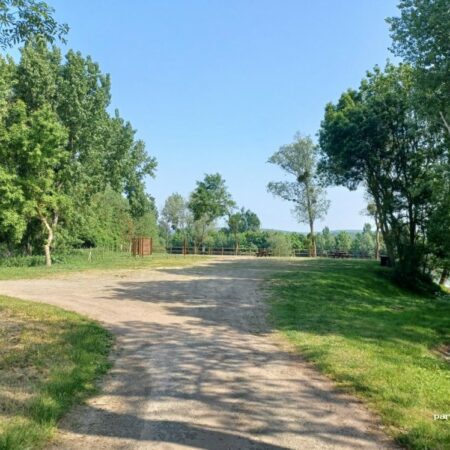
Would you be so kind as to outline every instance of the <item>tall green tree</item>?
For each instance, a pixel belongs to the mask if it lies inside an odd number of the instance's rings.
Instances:
[[[446,152],[441,133],[435,131],[429,127],[427,121],[415,114],[413,70],[404,64],[398,67],[388,64],[384,72],[378,67],[363,80],[358,91],[351,90],[343,94],[337,103],[327,105],[320,132],[320,146],[323,153],[322,168],[328,175],[331,182],[354,189],[361,184],[365,186],[374,202],[387,251],[397,269],[399,276],[412,281],[428,269],[424,267],[425,259],[426,224],[431,205],[432,188],[430,183]]]
[[[390,25],[393,42],[392,50],[397,56],[401,56],[415,68],[415,74],[419,89],[416,92],[418,99],[417,106],[419,110],[425,107],[427,114],[447,130],[447,139],[450,140],[450,12],[448,0],[401,0],[398,5],[400,16],[386,19]]]
[[[20,195],[18,207],[18,213],[29,220],[34,219],[38,220],[41,224],[46,237],[43,244],[47,266],[51,265],[51,250],[53,243],[56,229],[63,211],[70,206],[70,199],[63,190],[64,180],[67,175],[65,168],[68,156],[65,147],[67,136],[66,131],[51,108],[45,105],[35,111],[27,112],[26,104],[19,100],[13,104],[6,120],[5,127],[1,142],[3,166],[13,178],[16,189],[16,193]]]
[[[293,143],[283,146],[269,158],[268,162],[272,164],[276,164],[289,174],[294,177],[294,181],[269,182],[268,187],[269,192],[284,199],[294,203],[293,213],[301,223],[307,223],[310,229],[311,243],[311,247],[310,252],[311,256],[316,256],[317,252],[316,247],[316,241],[314,225],[316,221],[324,217],[329,207],[329,202],[325,196],[325,192],[317,176],[317,162],[318,152],[317,148],[313,143],[311,137],[304,137],[299,134],[297,134]]]
[[[0,137],[2,144],[0,151],[0,189],[2,196],[0,200],[0,237],[12,248],[29,248],[46,245],[46,253],[65,240],[75,245],[90,244],[89,235],[86,231],[92,204],[96,202],[97,195],[111,189],[119,195],[124,195],[129,206],[126,210],[135,232],[156,228],[156,212],[153,199],[145,192],[145,178],[154,175],[157,161],[146,153],[144,142],[136,138],[136,130],[116,112],[113,116],[108,111],[110,100],[110,80],[90,58],[69,50],[64,60],[58,49],[49,47],[44,39],[32,39],[21,50],[21,60],[16,64],[10,59],[0,59]],[[39,202],[41,213],[35,215],[36,207],[29,208],[33,196],[27,187],[40,186],[41,192],[47,192]],[[35,165],[39,158],[39,170],[26,169],[33,162],[25,155],[33,155]],[[42,174],[46,174],[48,183],[44,188]],[[24,171],[29,174],[26,185]]]
[[[439,284],[444,286],[448,280],[450,275],[450,241],[449,237],[450,233],[450,174],[449,165],[443,165],[441,168],[445,175],[439,174],[433,179],[432,197],[432,208],[428,217],[427,232],[427,238],[433,258],[435,258],[436,262],[435,266],[441,269]]]

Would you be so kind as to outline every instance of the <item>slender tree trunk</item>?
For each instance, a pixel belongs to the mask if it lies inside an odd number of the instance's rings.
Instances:
[[[447,266],[445,267],[444,267],[443,271],[442,271],[439,283],[440,286],[445,286],[446,283],[450,275],[450,271],[448,266]]]
[[[316,239],[314,229],[314,225],[313,221],[310,221],[310,231],[311,241],[310,256],[312,257],[316,257],[317,255],[316,243]]]
[[[443,111],[439,111],[440,116],[448,133],[450,133],[450,126],[447,122],[443,113],[441,112]]]
[[[375,255],[375,259],[378,260],[380,259],[380,224],[376,213],[375,212],[374,217],[376,229],[376,235]]]
[[[375,254],[375,259],[378,260],[380,259],[380,230],[378,226],[377,225],[376,232],[376,237]]]
[[[47,232],[47,238],[44,244],[44,247],[46,266],[49,267],[52,265],[51,254],[51,249],[54,238],[54,229],[58,222],[58,216],[56,213],[51,225],[44,216],[40,216],[40,219],[45,228]]]
[[[313,208],[310,196],[310,186],[308,181],[305,181],[305,188],[307,203],[308,214],[310,230],[311,241],[310,256],[312,257],[316,257],[317,255],[316,243],[316,239],[314,231],[314,223]]]

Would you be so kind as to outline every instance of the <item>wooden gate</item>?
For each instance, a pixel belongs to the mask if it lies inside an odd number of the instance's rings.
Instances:
[[[138,238],[132,238],[132,252],[133,256],[148,256],[152,254],[152,238],[140,237],[136,237]]]

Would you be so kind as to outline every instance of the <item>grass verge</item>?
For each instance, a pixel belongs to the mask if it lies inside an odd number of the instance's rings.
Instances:
[[[9,267],[0,265],[0,280],[13,279],[21,279],[44,278],[60,274],[89,270],[139,269],[148,268],[188,266],[204,261],[207,257],[196,255],[179,255],[157,254],[145,257],[134,257],[125,252],[116,252],[98,249],[92,251],[86,250],[75,251],[70,254],[55,256],[55,262],[50,268],[43,265],[39,265],[28,267]]]
[[[450,302],[448,298],[425,297],[401,289],[390,281],[388,269],[381,268],[373,262],[355,261],[305,260],[295,264],[295,270],[273,276],[268,284],[271,295],[271,314],[276,328],[305,356],[346,390],[364,399],[371,409],[379,414],[388,431],[399,443],[408,448],[442,450],[450,448],[450,420],[433,420],[434,414],[450,414],[450,364],[445,354],[450,342]]]
[[[109,369],[108,355],[112,342],[112,336],[97,323],[79,315],[52,306],[34,303],[0,296],[0,450],[24,450],[39,449],[54,433],[58,419],[72,406],[96,391],[95,380]]]

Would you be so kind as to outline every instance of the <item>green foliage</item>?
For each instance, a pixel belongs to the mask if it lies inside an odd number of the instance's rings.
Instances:
[[[10,59],[0,59],[0,195],[0,242],[7,242],[11,251],[41,252],[44,248],[50,264],[50,252],[53,247],[60,249],[75,246],[105,245],[124,241],[134,233],[156,236],[156,212],[152,198],[145,193],[145,176],[154,176],[156,160],[147,155],[143,142],[135,139],[135,130],[115,112],[112,117],[108,112],[110,97],[110,78],[100,72],[99,66],[89,57],[85,58],[79,53],[69,51],[63,61],[59,49],[50,49],[42,38],[28,41],[21,52],[21,59],[17,65]]]
[[[292,249],[292,250],[303,251],[307,251],[309,247],[309,242],[307,238],[307,237],[300,233],[298,233],[292,232],[294,233],[289,233],[289,237]]]
[[[228,191],[224,180],[219,173],[214,174],[206,174],[203,181],[197,181],[197,186],[191,195],[188,203],[188,207],[192,214],[194,221],[192,225],[192,235],[197,246],[202,246],[207,231],[211,228],[214,221],[230,213],[235,204]]]
[[[413,69],[405,65],[397,67],[388,64],[384,72],[378,67],[363,80],[358,91],[351,90],[343,94],[336,105],[328,104],[320,132],[320,145],[324,156],[321,162],[322,170],[328,175],[330,182],[354,189],[361,183],[365,185],[376,206],[377,216],[388,253],[395,265],[400,276],[411,282],[427,270],[423,238],[426,231],[428,214],[432,207],[432,189],[431,182],[439,167],[446,152],[441,133],[432,129],[415,112]]]
[[[336,250],[343,252],[349,252],[352,245],[352,239],[348,232],[344,231],[340,231],[336,236],[335,238],[336,246]]]
[[[294,203],[293,212],[301,223],[308,223],[310,230],[312,247],[311,252],[312,256],[316,256],[316,247],[314,227],[315,221],[324,217],[329,207],[329,202],[326,200],[324,190],[317,176],[317,149],[314,145],[310,137],[302,137],[299,133],[292,144],[283,146],[275,153],[270,157],[268,162],[279,166],[286,172],[294,177],[295,181],[270,182],[268,185],[268,190],[275,195]]]
[[[269,235],[267,239],[267,246],[271,251],[273,256],[292,256],[292,247],[290,238],[288,234],[284,233],[274,232]]]
[[[275,276],[268,283],[272,293],[271,308],[275,326],[292,342],[302,355],[313,361],[315,365],[338,382],[342,388],[363,398],[372,409],[380,414],[387,431],[406,447],[413,449],[446,449],[450,440],[450,428],[446,421],[433,421],[433,414],[450,409],[450,366],[439,351],[450,343],[450,303],[447,298],[436,298],[418,295],[401,289],[391,282],[388,270],[366,261],[338,261],[320,259],[295,262],[295,270]]]
[[[28,40],[35,37],[39,37],[49,42],[59,39],[65,42],[64,37],[68,31],[68,26],[65,24],[58,24],[53,16],[54,10],[46,2],[34,0],[3,0],[0,4],[0,46],[4,49]]]
[[[198,221],[203,218],[207,224],[211,224],[215,220],[226,215],[234,205],[234,203],[226,187],[225,182],[219,173],[214,174],[206,174],[203,181],[198,181],[197,186],[191,195],[188,205],[193,215],[195,221]]]
[[[450,24],[450,10],[447,0],[401,0],[398,6],[400,11],[400,17],[394,17],[387,19],[391,27],[391,35],[393,39],[393,50],[395,54],[402,57],[415,67],[415,78],[419,88],[416,92],[418,110],[423,112],[442,128],[447,131],[447,142],[450,138],[450,38],[449,34]]]
[[[260,228],[260,221],[257,214],[248,209],[242,208],[235,213],[231,214],[228,219],[228,224],[229,230],[233,233],[243,233],[249,231],[258,231]]]
[[[182,229],[186,226],[187,212],[187,206],[186,202],[182,196],[178,193],[174,193],[167,198],[165,202],[164,206],[161,212],[161,218],[164,222],[171,230],[176,231]]]
[[[258,231],[260,226],[260,221],[257,215],[253,212],[248,209],[241,208],[241,210],[229,215],[228,220],[228,227],[229,231],[234,237],[236,248],[240,246],[240,242],[245,244],[245,239],[242,239],[242,234],[251,231]],[[239,233],[241,238],[239,240],[238,238]]]
[[[321,233],[317,235],[317,247],[318,251],[322,254],[323,253],[329,254],[335,250],[336,250],[336,241],[335,237],[331,234],[330,230],[328,227],[324,227],[324,228]]]

